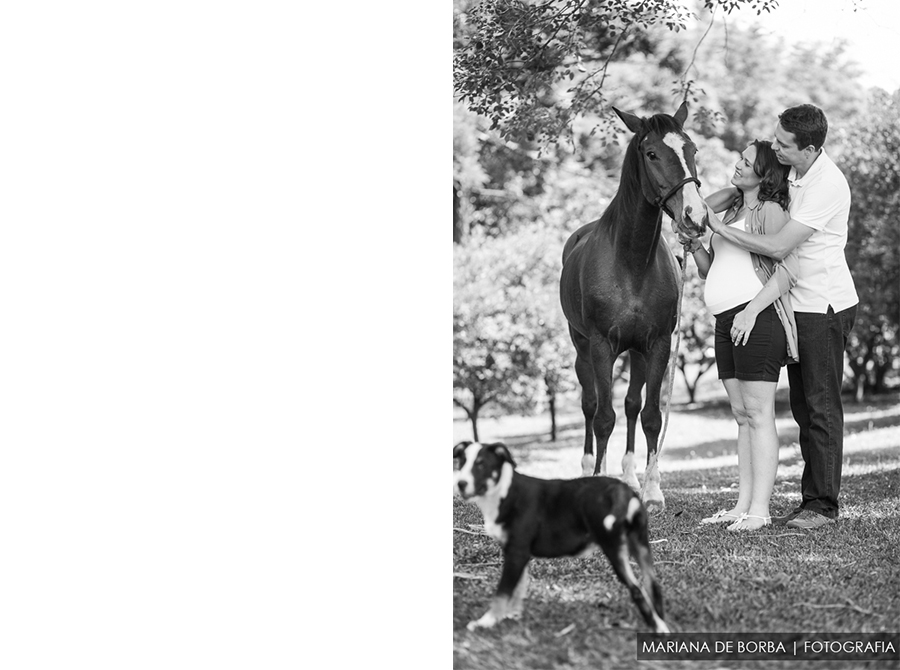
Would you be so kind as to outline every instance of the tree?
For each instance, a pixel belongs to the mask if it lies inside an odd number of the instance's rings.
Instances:
[[[480,144],[477,136],[478,128],[478,118],[467,111],[463,105],[456,103],[454,107],[453,142],[453,241],[461,244],[466,234],[464,207],[465,193],[482,187],[488,178],[479,160]]]
[[[852,204],[846,254],[860,300],[856,320],[848,348],[849,363],[854,375],[855,394],[860,400],[864,393],[877,393],[885,390],[885,378],[894,367],[900,353],[900,258],[897,253],[900,249],[900,89],[892,95],[874,88],[870,93],[868,110],[847,134],[839,165],[844,170],[851,188]]]
[[[466,245],[454,248],[454,403],[465,411],[472,424],[473,436],[477,440],[477,421],[482,408],[491,403],[508,411],[526,412],[534,408],[542,396],[546,399],[551,412],[551,438],[555,440],[555,415],[556,395],[572,386],[571,354],[567,358],[568,337],[558,300],[558,280],[564,232],[538,224],[501,237],[491,238],[475,231]]]
[[[564,229],[556,229],[537,224],[522,230],[510,240],[514,256],[525,260],[517,266],[517,279],[509,287],[509,308],[518,310],[531,334],[530,349],[534,372],[543,390],[551,420],[550,436],[555,442],[557,435],[557,396],[575,387],[574,352],[568,333],[568,327],[559,302],[559,284],[562,250],[568,232]]]
[[[492,126],[508,139],[554,143],[565,137],[574,142],[572,127],[574,120],[587,113],[603,110],[593,130],[614,135],[618,132],[618,122],[609,112],[604,88],[611,63],[634,53],[655,53],[653,26],[663,26],[677,33],[695,16],[675,0],[554,0],[531,2],[523,0],[484,0],[458,8],[456,16],[454,71],[454,90],[469,109],[490,119]],[[723,8],[728,13],[742,5],[748,5],[760,13],[778,6],[777,0],[703,0],[707,9]],[[691,83],[681,78],[685,99],[690,93]],[[672,70],[676,77],[685,74]]]
[[[500,278],[495,270],[499,254],[497,250],[486,244],[478,246],[472,245],[454,248],[453,347],[454,403],[465,411],[472,425],[474,440],[478,440],[478,419],[483,408],[492,402],[509,411],[525,410],[532,397],[528,335],[517,325],[517,315],[508,310]]]
[[[727,16],[709,15],[707,25],[696,23],[687,29],[686,35],[665,35],[657,48],[671,54],[670,59],[684,64],[684,77],[695,82],[698,98],[709,112],[694,126],[706,137],[719,137],[729,151],[741,152],[751,140],[771,138],[777,115],[789,106],[809,101],[826,110],[831,125],[852,118],[859,112],[865,94],[858,80],[861,70],[847,55],[845,42],[787,44],[783,38],[773,36],[760,26],[726,24]]]

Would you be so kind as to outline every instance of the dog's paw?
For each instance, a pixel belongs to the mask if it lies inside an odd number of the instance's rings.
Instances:
[[[489,628],[494,626],[497,622],[497,620],[492,612],[489,611],[479,619],[471,621],[467,625],[467,629],[472,632],[478,628]]]

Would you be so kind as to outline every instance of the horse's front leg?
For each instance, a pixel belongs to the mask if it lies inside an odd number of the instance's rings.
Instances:
[[[643,355],[635,350],[631,350],[629,354],[630,364],[630,371],[629,384],[624,403],[627,426],[626,449],[622,462],[623,480],[636,491],[640,491],[640,483],[636,475],[634,450],[637,419],[641,408],[641,393],[646,377],[646,365]]]
[[[592,425],[597,406],[593,370],[591,362],[590,345],[590,340],[576,331],[570,325],[570,334],[576,350],[576,357],[575,368],[577,377],[582,388],[582,395],[581,400],[585,426],[583,456],[581,462],[583,478],[594,474],[596,460],[593,451],[593,429]]]
[[[662,511],[665,507],[665,501],[660,485],[661,480],[658,462],[658,439],[662,424],[662,415],[660,407],[660,393],[669,358],[671,341],[671,337],[663,337],[656,340],[646,356],[646,401],[641,414],[641,421],[647,444],[647,465],[641,497],[644,504],[650,511]]]
[[[593,474],[606,475],[606,452],[609,438],[614,428],[615,422],[615,413],[613,409],[612,377],[613,367],[617,354],[607,339],[601,336],[596,335],[591,337],[590,348],[596,400],[596,410],[592,421],[596,445],[597,458]]]

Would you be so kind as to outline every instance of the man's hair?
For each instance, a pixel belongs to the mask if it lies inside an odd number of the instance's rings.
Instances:
[[[788,132],[794,134],[799,150],[811,145],[817,150],[821,148],[824,143],[828,128],[827,120],[823,111],[819,108],[811,104],[801,104],[787,109],[779,115],[780,125]]]

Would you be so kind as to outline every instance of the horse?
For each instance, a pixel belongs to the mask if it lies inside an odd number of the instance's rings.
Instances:
[[[622,462],[623,480],[636,490],[641,490],[634,467],[634,440],[638,412],[647,443],[647,465],[641,499],[649,509],[665,508],[658,467],[657,442],[661,427],[660,392],[667,365],[678,304],[678,269],[676,259],[665,241],[660,243],[663,210],[674,220],[673,229],[692,240],[704,234],[709,219],[700,195],[695,163],[696,146],[682,128],[688,112],[686,101],[673,115],[659,114],[644,118],[612,108],[633,135],[626,150],[618,191],[600,218],[577,229],[564,244],[559,296],[576,352],[575,372],[582,388],[582,409],[585,420],[584,454],[582,458],[582,477],[606,473],[606,448],[615,423],[612,396],[612,370],[618,355],[629,351],[631,366],[629,385],[624,404],[627,421],[626,452]],[[646,401],[641,411],[641,390],[646,382]],[[593,454],[592,438],[596,437],[598,457]]]

